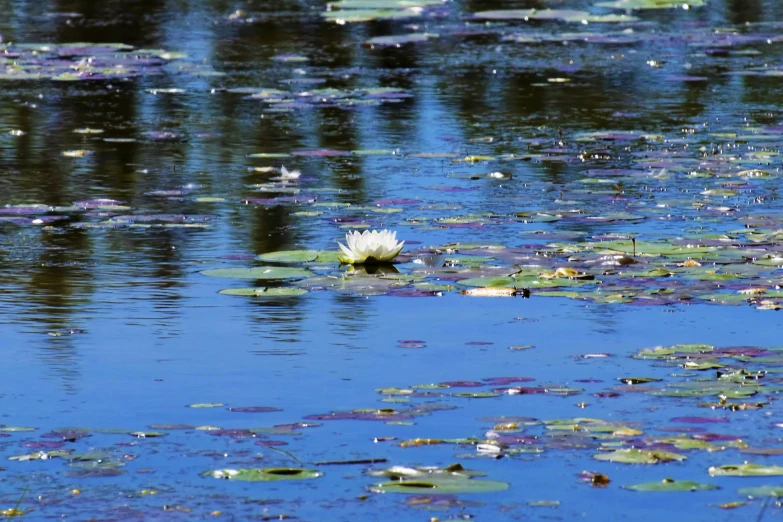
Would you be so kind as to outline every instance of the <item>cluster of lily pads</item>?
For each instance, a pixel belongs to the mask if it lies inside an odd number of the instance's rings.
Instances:
[[[350,108],[376,106],[386,103],[396,103],[413,96],[403,89],[388,87],[381,87],[340,89],[332,87],[312,88],[327,80],[318,78],[302,78],[290,81],[291,89],[287,90],[272,88],[241,87],[229,88],[224,92],[246,95],[244,99],[260,101],[266,104],[266,111],[285,111],[299,109],[338,107]]]
[[[376,20],[389,20],[414,18],[434,15],[445,8],[447,3],[441,0],[340,0],[326,4],[326,11],[321,14],[325,19],[343,25],[347,23],[366,22]],[[569,9],[507,9],[503,10],[484,11],[475,13],[473,17],[477,19],[555,20],[567,22],[609,22],[636,21],[635,17],[627,15],[605,14],[596,14],[592,12]],[[632,11],[662,9],[687,9],[706,5],[706,0],[613,0],[595,3],[595,7],[601,10],[615,10]]]
[[[698,405],[724,414],[717,415],[671,417],[669,425],[638,419],[605,419],[586,417],[566,419],[541,419],[513,415],[478,418],[486,427],[483,434],[456,438],[433,438],[422,436],[395,442],[401,448],[455,447],[459,459],[490,458],[528,458],[545,452],[590,451],[595,461],[621,464],[654,465],[683,463],[693,454],[703,452],[717,462],[706,470],[708,476],[719,479],[714,483],[669,479],[622,486],[633,491],[707,491],[721,488],[720,477],[783,477],[783,466],[747,461],[780,453],[780,449],[768,446],[769,440],[755,433],[734,434],[725,432],[735,415],[746,415],[769,404],[769,400],[781,391],[778,365],[782,366],[781,349],[746,346],[718,347],[706,344],[679,344],[638,350],[632,357],[666,364],[677,370],[668,377],[618,377],[616,385],[592,394],[594,400],[609,400],[625,393],[644,393],[676,401],[714,397],[714,401]],[[467,398],[488,400],[519,396],[526,397],[553,395],[582,395],[586,390],[550,384],[534,385],[529,377],[496,377],[475,381],[455,381],[376,390],[385,401],[405,405],[399,409],[358,410],[310,416],[320,421],[372,420],[396,424],[410,423],[418,416],[435,410],[449,412],[452,401]],[[392,486],[412,493],[440,487],[436,484],[416,484],[422,480],[412,469],[410,479],[400,470],[395,475],[399,481],[415,483]],[[749,498],[781,497],[783,489],[775,485],[739,488],[738,493]],[[603,473],[585,472],[579,478],[596,487],[607,487],[612,479]],[[736,508],[746,501],[730,501],[720,507]],[[599,360],[609,354],[590,354],[587,359]],[[582,381],[592,386],[603,382],[591,379]],[[725,427],[721,432],[707,431],[712,426]],[[769,423],[760,412],[754,420]],[[744,401],[756,395],[753,405]],[[723,452],[734,455],[720,459]],[[666,474],[677,475],[673,467]],[[720,465],[720,460],[735,461]]]
[[[405,252],[398,258],[399,264],[376,268],[340,268],[339,256],[330,251],[279,251],[257,256],[266,265],[244,268],[221,268],[203,271],[207,276],[247,279],[262,285],[244,290],[230,289],[223,293],[254,295],[297,295],[309,290],[328,290],[361,295],[390,295],[435,296],[452,291],[471,296],[501,297],[520,295],[523,289],[531,297],[562,297],[605,303],[622,303],[656,305],[697,302],[730,305],[753,305],[762,310],[779,310],[783,301],[778,272],[783,264],[783,259],[754,244],[730,239],[701,240],[684,238],[674,241],[639,241],[627,236],[606,236],[597,240],[580,243],[556,243],[507,247],[501,245],[455,244],[421,248]]]
[[[300,440],[304,431],[334,422],[373,422],[410,428],[427,415],[446,415],[473,400],[496,400],[514,404],[527,401],[546,401],[548,397],[581,397],[594,390],[589,401],[610,401],[621,393],[646,394],[672,401],[699,401],[713,396],[714,403],[700,404],[714,411],[702,416],[680,416],[669,418],[670,425],[614,414],[611,420],[591,417],[544,419],[515,415],[478,417],[482,429],[463,437],[447,438],[427,437],[424,433],[414,438],[376,438],[375,442],[391,442],[400,461],[422,459],[403,456],[437,446],[455,448],[458,461],[536,458],[543,453],[588,452],[601,471],[584,471],[573,479],[595,487],[613,487],[620,469],[602,467],[604,463],[658,467],[665,466],[664,478],[648,482],[620,484],[625,490],[641,492],[693,492],[714,490],[729,486],[721,477],[783,477],[783,466],[746,461],[781,453],[760,434],[725,432],[737,415],[747,416],[769,404],[768,399],[781,391],[778,366],[783,367],[783,348],[747,346],[718,347],[707,344],[681,344],[639,349],[631,358],[655,363],[659,375],[662,367],[674,370],[666,376],[621,376],[609,388],[599,389],[604,382],[593,379],[579,380],[579,388],[568,384],[536,383],[534,377],[491,377],[476,381],[452,381],[376,389],[386,406],[308,415],[297,422],[262,428],[226,428],[180,424],[156,424],[140,431],[73,428],[54,429],[33,439],[34,427],[0,426],[0,437],[22,437],[21,446],[32,452],[9,456],[10,466],[24,466],[33,461],[61,461],[66,467],[59,474],[71,480],[118,477],[127,473],[127,466],[138,461],[143,465],[148,443],[153,453],[161,450],[156,444],[177,432],[202,433],[234,445],[251,444],[280,457],[277,462],[294,461],[298,465],[252,466],[249,459],[233,459],[232,464],[215,466],[200,472],[203,478],[245,482],[270,482],[320,479],[330,465],[363,466],[371,493],[397,493],[447,499],[449,495],[500,493],[519,484],[484,478],[489,472],[470,469],[458,463],[446,466],[375,465],[388,459],[306,462],[282,448],[290,441]],[[704,472],[712,478],[704,482],[677,478],[688,458],[697,455],[708,456],[713,463]],[[773,484],[738,488],[741,498],[783,497],[783,488]],[[266,406],[234,406],[227,409],[239,415],[279,412],[277,408]],[[129,442],[96,449],[91,437],[125,436]],[[165,488],[149,486],[126,497],[137,498],[166,493]],[[227,407],[223,403],[195,403],[187,406],[198,410]],[[720,507],[738,507],[748,501],[730,499]],[[610,354],[588,354],[583,359],[597,361]],[[753,422],[770,422],[758,412]],[[724,428],[719,432],[707,430],[715,425]],[[754,396],[752,407],[745,401]],[[249,453],[235,450],[238,456]]]
[[[253,287],[226,292],[250,295],[298,295],[317,288],[362,295],[434,296],[460,291],[473,296],[507,296],[560,297],[597,302],[648,305],[695,303],[750,305],[767,311],[782,307],[780,214],[774,208],[778,171],[768,166],[783,143],[779,129],[770,127],[731,132],[694,131],[682,139],[636,132],[597,132],[573,134],[571,144],[553,148],[543,139],[523,154],[444,154],[319,150],[252,154],[249,161],[291,158],[327,160],[387,155],[396,161],[439,164],[449,160],[448,184],[415,186],[419,196],[384,199],[362,206],[339,201],[334,191],[324,190],[315,178],[280,174],[275,167],[253,167],[252,173],[267,177],[245,187],[245,198],[215,196],[196,185],[150,192],[146,195],[164,202],[230,206],[251,211],[253,206],[282,206],[297,220],[315,226],[325,224],[338,230],[364,230],[383,223],[404,239],[427,237],[430,231],[463,230],[468,242],[426,245],[403,252],[394,266],[368,270],[341,268],[335,241],[335,251],[300,250],[262,253],[258,259],[264,265],[220,267],[205,274],[256,281]],[[216,217],[210,214],[151,213],[112,199],[88,199],[65,206],[14,204],[0,208],[0,222],[58,230],[62,228],[209,228]],[[515,175],[529,163],[563,163],[590,162],[571,179],[557,184]],[[515,194],[511,204],[478,198],[478,194],[510,190]],[[472,235],[481,233],[482,238],[519,237],[510,244],[469,241]],[[601,166],[622,157],[632,161],[631,169]],[[607,144],[626,146],[631,152],[606,151]],[[485,140],[472,146],[492,149],[494,140]],[[453,192],[462,194],[459,203],[451,201]]]
[[[159,75],[167,71],[202,76],[220,74],[204,64],[182,62],[187,56],[181,53],[159,49],[139,49],[123,43],[68,43],[64,44],[44,43],[0,43],[0,80],[44,80],[67,81],[102,80],[120,80],[143,76]]]

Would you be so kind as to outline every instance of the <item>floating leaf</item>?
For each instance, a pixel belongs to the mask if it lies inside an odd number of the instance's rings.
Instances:
[[[594,455],[593,458],[597,460],[631,464],[658,464],[664,462],[686,460],[685,456],[675,453],[660,451],[651,451],[635,449],[620,449],[611,452]]]
[[[710,467],[708,471],[711,476],[774,476],[783,475],[783,467],[771,465],[767,466],[749,463],[745,463]]]
[[[377,493],[387,493],[391,492],[411,494],[456,494],[500,492],[508,489],[509,484],[504,482],[487,480],[463,479],[422,480],[411,479],[391,482],[379,483],[370,486],[370,490]]]
[[[623,487],[634,491],[649,492],[667,492],[682,491],[689,492],[714,490],[719,488],[714,485],[689,481],[678,481],[668,478],[658,482],[652,482],[626,486]]]
[[[299,268],[265,266],[266,267],[244,268],[224,268],[207,270],[200,272],[204,275],[212,277],[263,280],[303,279],[315,275],[308,270]]]
[[[220,294],[228,295],[257,297],[268,298],[298,296],[308,293],[306,289],[300,288],[272,287],[264,287],[262,288],[233,288],[220,290]]]
[[[253,406],[249,407],[231,407],[227,410],[233,412],[248,413],[261,413],[278,412],[283,410],[278,408],[265,406]]]
[[[290,251],[280,251],[263,254],[256,256],[258,260],[266,262],[289,263],[299,263],[313,261],[317,259],[318,255],[318,251],[308,250],[292,250]]]
[[[783,496],[783,487],[777,486],[761,486],[757,487],[745,488],[738,490],[738,493],[753,498],[765,497],[782,498]]]
[[[202,476],[220,479],[257,482],[296,480],[312,479],[320,477],[324,474],[315,470],[295,468],[240,468],[236,469],[221,469],[202,472]]]

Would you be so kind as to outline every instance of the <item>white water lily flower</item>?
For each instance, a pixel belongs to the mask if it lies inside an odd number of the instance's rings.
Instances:
[[[371,264],[391,261],[399,254],[403,247],[405,241],[396,241],[396,232],[394,232],[385,229],[381,231],[365,231],[361,233],[357,231],[351,231],[346,234],[347,247],[338,241],[338,244],[343,254],[339,258],[341,262],[349,264]]]
[[[285,166],[281,166],[281,175],[280,177],[285,180],[293,179],[297,179],[299,178],[301,174],[299,170],[288,171]]]

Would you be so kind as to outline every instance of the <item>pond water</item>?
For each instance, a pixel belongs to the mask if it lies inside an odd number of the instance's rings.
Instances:
[[[763,520],[781,516],[783,420],[775,399],[783,387],[779,308],[783,307],[783,218],[778,199],[783,122],[780,97],[783,68],[783,5],[762,0],[572,2],[475,0],[346,0],[342,2],[108,1],[103,2],[0,0],[0,320],[1,371],[0,506],[8,517],[90,520],[291,519],[314,520],[604,520],[622,515],[644,520]],[[407,243],[394,266],[340,266],[337,245],[348,231],[387,228]]]

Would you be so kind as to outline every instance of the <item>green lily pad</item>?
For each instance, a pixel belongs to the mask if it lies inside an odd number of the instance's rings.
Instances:
[[[662,379],[658,378],[648,377],[624,377],[622,378],[618,378],[619,381],[629,385],[635,385],[661,381]]]
[[[630,490],[643,492],[660,491],[664,492],[681,491],[693,492],[720,489],[714,485],[689,481],[676,481],[672,479],[665,479],[659,482],[652,482],[626,486],[623,487]]]
[[[509,484],[505,482],[489,480],[481,480],[466,478],[445,478],[429,479],[408,478],[395,481],[379,483],[370,486],[370,490],[376,493],[384,493],[393,492],[398,493],[434,495],[441,494],[488,493],[508,490]]]
[[[738,493],[742,495],[746,495],[750,497],[770,497],[779,498],[783,497],[783,487],[777,486],[758,486],[760,487],[745,488],[738,490]]]
[[[59,457],[62,458],[66,458],[70,455],[70,450],[55,450],[50,452],[41,451],[30,454],[9,457],[9,460],[16,461],[46,460],[47,459]]]
[[[226,268],[207,270],[200,272],[204,275],[212,277],[233,278],[242,279],[265,280],[302,279],[315,275],[308,270],[299,268],[265,266],[266,267],[242,268]]]
[[[137,438],[149,438],[162,437],[168,434],[164,432],[152,431],[137,431],[135,432],[130,432],[130,436],[131,435]]]
[[[684,369],[700,371],[718,369],[726,367],[725,365],[714,362],[710,362],[706,361],[702,362],[688,361],[682,365]]]
[[[749,463],[718,466],[709,467],[708,471],[711,476],[774,476],[783,475],[783,467],[771,465],[767,466]]]
[[[297,480],[312,479],[320,477],[324,474],[314,470],[295,468],[239,468],[237,469],[224,469],[212,470],[202,473],[202,476],[222,479],[255,482]]]
[[[262,288],[232,288],[220,290],[220,294],[228,295],[258,297],[285,297],[302,295],[308,293],[307,289],[299,288],[275,287],[266,287]]]
[[[699,450],[716,451],[720,449],[719,447],[707,441],[682,437],[676,437],[672,438],[667,438],[657,439],[657,442],[668,444],[672,444],[675,448],[685,450],[693,450],[697,449]]]
[[[311,250],[291,250],[289,251],[280,251],[267,253],[257,256],[258,260],[266,262],[287,263],[299,263],[312,261],[316,260],[319,252]]]
[[[675,453],[660,451],[650,451],[634,449],[619,449],[612,452],[597,454],[592,457],[597,460],[631,464],[656,464],[664,462],[686,460],[685,456]]]

